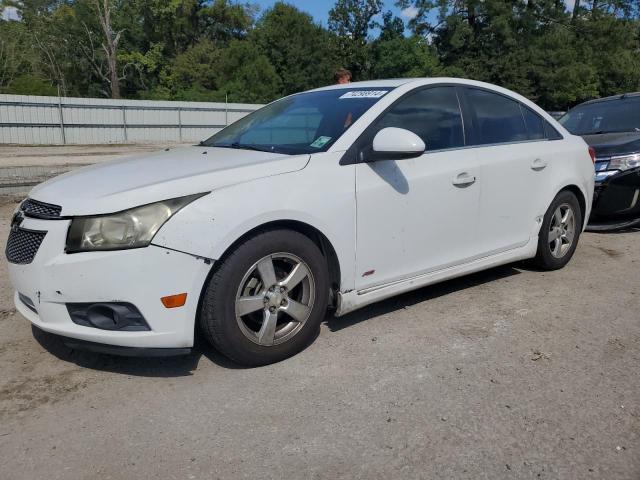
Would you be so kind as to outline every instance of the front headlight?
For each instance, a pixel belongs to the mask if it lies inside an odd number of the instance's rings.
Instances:
[[[88,251],[111,250],[138,248],[148,246],[157,232],[168,219],[185,206],[206,193],[204,193],[162,201],[111,214],[87,217],[74,217],[68,231],[65,252],[70,253]]]
[[[640,166],[640,154],[636,154],[632,155],[629,155],[617,157],[612,157],[607,168],[609,170],[619,170],[623,171]]]

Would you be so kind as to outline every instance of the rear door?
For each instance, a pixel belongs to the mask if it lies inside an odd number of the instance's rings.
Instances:
[[[537,229],[539,218],[545,211],[541,207],[547,195],[551,177],[553,146],[546,139],[544,119],[516,100],[493,91],[472,87],[465,87],[465,102],[470,113],[473,126],[471,138],[480,167],[480,186],[481,190],[479,210],[477,242],[485,255],[490,255],[513,249],[525,245]]]

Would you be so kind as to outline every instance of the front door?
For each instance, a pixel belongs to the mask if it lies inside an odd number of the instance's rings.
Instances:
[[[404,279],[466,262],[479,254],[475,240],[479,200],[478,164],[474,149],[465,149],[464,128],[456,88],[447,86],[425,88],[409,94],[401,99],[379,118],[364,136],[361,146],[364,160],[370,159],[371,143],[376,132],[387,127],[403,128],[414,132],[424,140],[427,150],[421,157],[403,160],[381,159],[356,165],[357,228],[356,253],[356,288],[360,290]]]

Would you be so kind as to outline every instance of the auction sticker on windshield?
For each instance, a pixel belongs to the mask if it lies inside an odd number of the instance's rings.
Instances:
[[[331,140],[332,137],[324,136],[319,136],[310,146],[314,148],[321,148],[327,143]]]
[[[353,91],[349,91],[338,98],[343,99],[368,98],[379,98],[385,95],[389,90],[363,90],[359,91],[355,90]]]

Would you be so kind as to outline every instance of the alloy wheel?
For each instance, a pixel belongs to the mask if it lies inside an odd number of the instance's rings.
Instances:
[[[563,258],[571,248],[574,241],[576,230],[576,218],[572,207],[568,203],[563,203],[557,207],[553,215],[549,228],[548,240],[551,253],[554,258]]]
[[[241,281],[236,295],[235,306],[236,320],[241,331],[249,340],[262,346],[278,345],[292,338],[302,329],[312,310],[315,299],[315,282],[311,270],[303,260],[291,253],[276,253],[264,257],[250,267]]]

